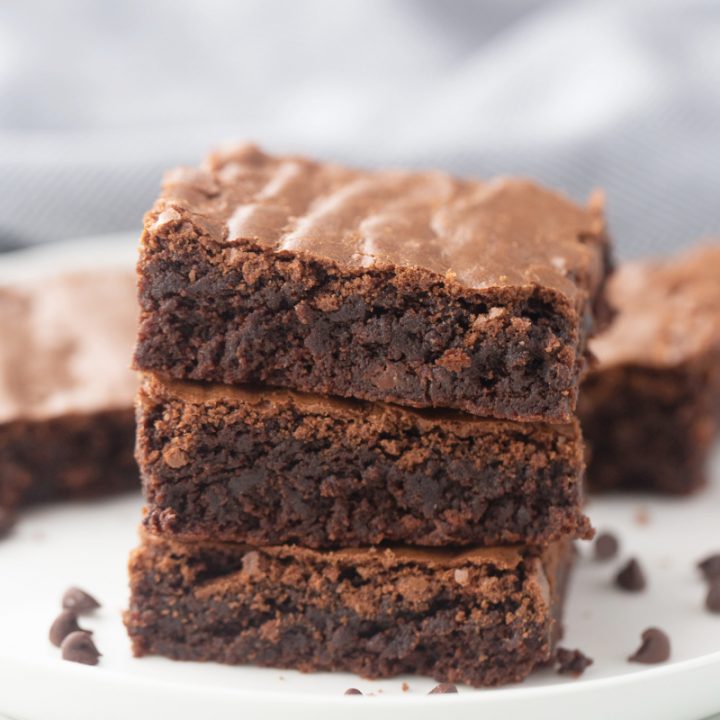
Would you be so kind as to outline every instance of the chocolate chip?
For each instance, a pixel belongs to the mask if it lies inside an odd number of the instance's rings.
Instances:
[[[77,620],[77,616],[75,612],[70,610],[64,610],[55,620],[52,624],[49,633],[50,642],[57,647],[60,647],[64,639],[73,632],[81,631],[92,635],[91,631],[86,631],[79,627]]]
[[[642,633],[642,643],[640,647],[633,655],[628,658],[629,662],[634,662],[646,664],[653,664],[666,661],[670,656],[670,642],[668,636],[661,630],[657,628],[649,628]]]
[[[701,571],[707,580],[712,580],[720,577],[720,554],[712,554],[698,563],[698,567]]]
[[[594,545],[594,553],[597,560],[603,561],[611,559],[617,555],[619,548],[619,542],[616,536],[607,532],[605,532],[598,535]]]
[[[633,558],[622,568],[616,576],[615,581],[616,585],[622,589],[631,592],[639,592],[646,588],[646,579],[641,567],[637,560]]]
[[[67,636],[63,641],[61,645],[62,659],[70,661],[90,665],[97,665],[101,655],[98,651],[89,633],[82,631],[76,631]]]
[[[345,691],[344,695],[362,695],[361,691],[355,688],[350,688]]]
[[[708,610],[713,613],[720,613],[720,580],[715,579],[710,586],[706,598],[705,605]]]
[[[17,517],[13,512],[8,509],[0,507],[0,539],[1,539],[9,535],[16,523]]]
[[[457,687],[453,684],[449,683],[441,683],[431,690],[428,694],[447,694],[458,693]]]
[[[100,607],[100,603],[92,596],[83,590],[76,587],[70,587],[64,594],[62,600],[62,606],[64,609],[71,610],[78,614],[90,612]]]
[[[563,648],[558,648],[556,652],[555,659],[558,666],[558,673],[571,675],[578,677],[583,674],[586,668],[593,664],[593,660],[585,655],[579,650],[571,650]]]

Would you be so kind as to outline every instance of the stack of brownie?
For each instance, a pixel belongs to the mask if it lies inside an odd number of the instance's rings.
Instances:
[[[147,216],[139,265],[141,322],[134,364],[144,373],[138,406],[138,455],[147,501],[141,544],[131,557],[131,604],[126,619],[135,654],[313,670],[345,670],[376,678],[407,672],[479,686],[518,681],[552,656],[572,553],[571,539],[592,533],[582,508],[583,444],[574,412],[589,338],[604,312],[603,292],[609,253],[600,203],[584,208],[526,181],[465,182],[437,172],[364,172],[294,157],[272,157],[249,145],[211,155],[202,168],[177,170],[166,177],[161,197]]]

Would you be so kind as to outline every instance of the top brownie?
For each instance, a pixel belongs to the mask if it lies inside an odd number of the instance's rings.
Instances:
[[[521,420],[568,421],[574,412],[589,336],[604,314],[603,286],[611,262],[600,201],[581,208],[562,196],[524,180],[469,181],[436,172],[361,171],[292,156],[272,157],[249,145],[212,154],[199,169],[180,169],[167,174],[161,195],[146,217],[139,262],[141,322],[134,363],[138,369],[158,371],[175,378],[233,383],[258,382],[312,392],[423,407],[450,407],[480,415]]]

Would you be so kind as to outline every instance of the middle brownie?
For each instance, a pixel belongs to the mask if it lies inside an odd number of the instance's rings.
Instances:
[[[420,410],[276,390],[170,381],[147,373],[139,393],[137,451],[148,507],[145,523],[150,530],[183,539],[207,539],[266,545],[297,543],[314,549],[396,542],[426,546],[455,545],[543,544],[563,536],[588,537],[593,531],[582,510],[583,443],[577,422],[565,425],[488,420],[451,411]]]

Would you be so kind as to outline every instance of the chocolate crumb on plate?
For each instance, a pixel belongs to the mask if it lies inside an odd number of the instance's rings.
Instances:
[[[64,610],[57,617],[52,624],[49,633],[49,639],[51,643],[57,647],[61,647],[63,640],[69,635],[74,632],[85,632],[92,635],[91,631],[84,630],[79,627],[76,612],[69,610]]]
[[[713,613],[720,613],[720,580],[714,580],[711,584],[707,593],[705,604],[707,610]]]
[[[579,677],[594,661],[579,650],[577,649],[572,650],[564,648],[557,648],[555,659],[558,666],[558,674],[565,674]]]
[[[458,693],[457,687],[453,684],[449,683],[440,683],[427,694],[454,694]]]
[[[698,567],[703,574],[706,580],[713,580],[720,577],[720,553],[716,553],[708,556],[698,563]]]
[[[72,610],[78,614],[90,612],[101,607],[100,603],[91,595],[82,589],[75,587],[70,587],[64,594],[62,600],[62,607],[68,610]]]
[[[16,523],[16,515],[11,510],[0,507],[0,539],[1,539],[9,535]]]
[[[670,642],[667,634],[657,628],[648,628],[642,634],[642,644],[634,654],[627,659],[631,662],[647,664],[654,664],[666,661],[670,656]]]
[[[407,682],[403,682],[401,686],[402,692],[408,692],[410,688],[408,683]]]
[[[598,535],[594,544],[594,549],[595,559],[602,561],[608,560],[613,558],[617,555],[619,548],[619,542],[617,538],[614,534],[607,532],[603,532]]]
[[[645,575],[637,559],[633,558],[619,571],[615,579],[615,584],[622,589],[631,592],[638,592],[644,590],[647,585]]]
[[[359,690],[355,688],[350,688],[346,690],[344,694],[347,695],[363,695],[363,693]]]
[[[97,649],[89,633],[82,631],[76,631],[67,636],[63,641],[61,646],[62,658],[69,661],[89,665],[97,665],[101,654]]]

